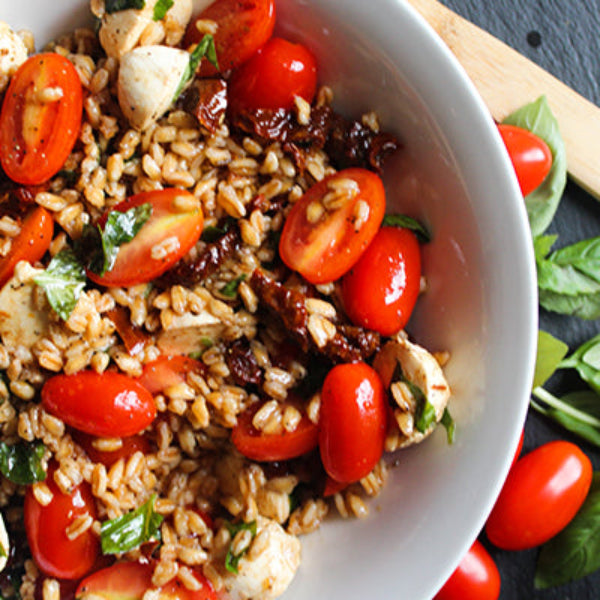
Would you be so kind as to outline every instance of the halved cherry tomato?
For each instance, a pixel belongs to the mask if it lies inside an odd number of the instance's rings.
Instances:
[[[85,598],[89,595],[107,600],[141,600],[147,590],[152,588],[152,575],[154,568],[153,563],[127,562],[121,562],[91,574],[82,581],[76,592],[76,598]],[[160,587],[160,598],[167,600],[217,600],[217,595],[209,581],[202,573],[193,568],[192,572],[200,585],[200,589],[193,591],[186,588],[178,579],[174,579]]]
[[[350,483],[344,482],[339,482],[335,480],[329,476],[327,476],[323,493],[323,497],[327,498],[336,494],[346,488]]]
[[[316,284],[334,281],[346,273],[357,261],[376,235],[385,212],[385,193],[382,181],[376,174],[362,168],[350,168],[331,175],[312,186],[294,205],[287,218],[280,238],[279,251],[282,259],[287,266],[303,275],[310,282]]]
[[[476,540],[455,571],[434,598],[434,600],[497,600],[500,594],[501,582],[499,571],[493,560],[482,544]]]
[[[72,63],[61,55],[54,53],[35,54],[22,64],[13,77],[5,96],[0,115],[0,162],[8,177],[17,182],[29,185],[35,185],[48,180],[60,170],[75,144],[80,130],[82,114],[82,88],[79,77]]]
[[[371,472],[383,454],[385,437],[387,428],[387,407],[383,385],[376,371],[364,363],[359,362],[336,365],[327,375],[322,386],[319,426],[319,445],[322,462],[327,473],[331,478],[340,483],[357,481]]]
[[[499,124],[498,128],[506,146],[517,176],[522,193],[525,196],[537,188],[544,180],[550,171],[553,159],[551,150],[543,139],[525,129],[513,125]]]
[[[49,247],[53,236],[54,222],[50,212],[38,205],[30,211],[23,221],[19,235],[12,242],[11,249],[7,255],[0,259],[0,288],[12,277],[16,265],[19,261],[24,260],[33,263],[41,259]]]
[[[82,432],[101,437],[123,437],[137,434],[151,424],[156,415],[156,408],[152,395],[138,381],[120,373],[108,371],[101,373],[89,370],[69,375],[62,374],[54,376],[47,380],[41,391],[42,404],[47,411],[59,417],[68,425]]]
[[[138,380],[150,393],[154,395],[159,393],[172,386],[185,382],[188,373],[194,372],[202,376],[206,375],[206,368],[203,363],[193,358],[182,355],[176,355],[172,356],[161,356],[156,359],[145,364],[143,368],[142,374]]]
[[[519,550],[535,547],[545,542],[562,530],[573,518],[586,498],[592,479],[592,466],[588,457],[575,445],[566,441],[554,441],[542,445],[518,460],[511,469],[485,527],[486,534],[491,542],[502,549]]]
[[[201,13],[193,18],[186,32],[183,45],[188,46],[198,43],[204,35],[196,27],[197,19],[214,21],[217,25],[217,29],[214,39],[220,72],[226,72],[238,66],[247,60],[268,41],[272,34],[275,22],[275,0],[216,0]],[[213,76],[218,72],[209,61],[203,60],[198,73],[202,76]]]
[[[228,83],[229,103],[233,111],[264,108],[271,109],[289,109],[293,107],[295,96],[300,96],[311,104],[316,92],[317,78],[316,59],[304,45],[273,37],[254,56],[234,71]]]
[[[42,506],[36,499],[30,485],[26,490],[24,506],[24,513],[26,533],[32,555],[37,565],[45,574],[62,579],[78,579],[90,571],[100,554],[99,540],[90,528],[71,540],[67,537],[66,530],[78,517],[90,515],[93,519],[97,518],[94,500],[89,484],[85,481],[74,487],[70,494],[63,494],[54,481],[53,476],[55,468],[50,468],[45,482],[52,493],[52,499],[48,505]]]
[[[145,454],[150,453],[151,449],[150,443],[146,437],[138,435],[123,437],[121,447],[112,451],[96,449],[93,444],[95,437],[78,431],[74,431],[73,436],[74,440],[84,449],[86,453],[93,462],[104,464],[107,468],[111,466],[121,458],[127,459],[132,456],[135,452],[139,451]]]
[[[203,226],[203,214],[199,205],[193,209],[178,209],[178,200],[195,201],[194,196],[186,190],[170,188],[139,193],[118,204],[113,210],[123,212],[140,205],[148,203],[152,206],[152,214],[134,238],[120,247],[115,264],[111,270],[101,276],[88,270],[88,276],[92,281],[105,286],[128,286],[150,281],[168,270],[194,246],[200,237]],[[166,243],[172,239],[174,244],[167,244],[169,249],[164,257],[153,257],[153,250],[159,243]]]
[[[261,405],[257,404],[245,410],[237,419],[237,423],[232,431],[231,440],[241,454],[253,460],[260,461],[274,461],[285,460],[301,456],[316,448],[318,441],[318,427],[304,415],[294,431],[277,434],[266,434],[255,428],[251,421]]]
[[[377,331],[383,335],[392,335],[405,327],[412,313],[420,291],[421,261],[419,244],[414,233],[408,229],[393,227],[382,227],[358,261],[342,279],[342,295],[345,311],[353,323]]]

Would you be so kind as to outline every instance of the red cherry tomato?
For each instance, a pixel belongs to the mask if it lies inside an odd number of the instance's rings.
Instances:
[[[53,468],[49,470],[46,482],[53,496],[49,504],[45,506],[40,505],[34,496],[31,485],[27,488],[24,505],[24,513],[26,533],[32,555],[39,568],[49,576],[71,580],[80,578],[90,571],[100,554],[100,545],[97,537],[90,528],[72,540],[67,537],[66,529],[78,517],[90,515],[93,519],[97,518],[95,505],[89,484],[84,482],[74,488],[70,494],[63,494],[53,480]]]
[[[342,295],[344,307],[349,318],[356,324],[377,331],[383,335],[392,335],[405,327],[415,306],[420,289],[421,263],[419,243],[414,233],[408,229],[392,227],[382,227],[358,261],[342,279]]]
[[[500,575],[496,565],[491,557],[482,544],[476,540],[455,571],[434,598],[434,600],[498,600],[501,586]]]
[[[387,409],[383,385],[376,371],[366,364],[361,362],[336,365],[327,375],[322,387],[319,426],[319,444],[321,457],[325,470],[330,477],[339,483],[356,481],[369,474],[382,456],[387,426]]]
[[[248,408],[238,417],[236,426],[232,430],[232,442],[241,454],[253,460],[260,461],[275,461],[291,459],[306,454],[315,448],[318,443],[318,427],[304,415],[294,431],[285,431],[280,434],[266,434],[255,428],[252,423],[253,417],[261,406],[257,404]]]
[[[490,541],[499,548],[510,550],[520,550],[535,547],[545,542],[562,530],[573,518],[585,499],[591,484],[592,474],[592,466],[588,457],[574,444],[564,441],[554,441],[542,445],[518,460],[512,468],[486,524],[485,531]]]
[[[92,281],[105,286],[128,286],[150,281],[167,271],[195,245],[201,235],[203,226],[203,214],[200,207],[188,210],[176,208],[179,200],[196,200],[190,192],[180,189],[171,188],[139,193],[118,204],[113,210],[124,212],[134,207],[149,203],[152,207],[152,214],[134,238],[120,247],[115,264],[111,270],[101,276],[88,270],[88,276]],[[159,243],[165,243],[171,239],[175,240],[164,257],[153,257],[153,250]]]
[[[82,114],[82,88],[79,77],[72,63],[64,57],[55,53],[42,53],[30,57],[16,72],[5,95],[0,116],[0,162],[8,177],[21,184],[34,185],[47,181],[60,170],[75,144],[80,130]]]
[[[537,188],[544,180],[550,171],[553,159],[551,151],[546,142],[528,130],[512,125],[500,124],[498,127],[514,167],[524,197]]]
[[[272,34],[275,22],[275,0],[216,0],[201,13],[193,18],[186,32],[183,45],[188,46],[199,43],[204,34],[199,31],[195,24],[198,19],[214,21],[217,25],[217,29],[214,39],[220,72],[226,72],[242,64],[247,60],[268,41]],[[208,60],[203,60],[198,73],[202,76],[213,76],[218,72]]]
[[[288,267],[299,272],[308,281],[315,284],[334,281],[343,275],[355,264],[377,233],[385,212],[385,193],[382,181],[376,174],[362,168],[350,168],[331,175],[311,187],[294,205],[287,218],[280,238],[279,251],[282,259]],[[353,191],[345,193],[340,188],[345,188]]]
[[[81,432],[74,431],[73,437],[78,444],[84,449],[86,453],[93,462],[104,464],[107,468],[111,466],[121,458],[127,459],[137,451],[147,454],[152,450],[148,439],[141,435],[130,436],[122,438],[122,446],[116,450],[110,451],[96,449],[93,444],[95,437]]]
[[[24,260],[33,263],[41,259],[49,247],[53,236],[54,224],[51,214],[44,207],[38,206],[29,212],[23,221],[19,235],[12,242],[11,249],[7,255],[0,259],[0,288],[12,277],[16,265],[19,261]]]
[[[142,374],[138,380],[150,393],[154,395],[159,393],[170,387],[186,381],[186,377],[188,373],[194,372],[202,376],[206,375],[206,368],[202,362],[187,356],[181,355],[175,355],[173,356],[161,356],[156,359],[145,364],[143,370]]]
[[[156,408],[152,395],[137,381],[123,374],[109,371],[100,374],[90,370],[70,375],[57,375],[47,380],[42,389],[42,405],[49,412],[59,417],[68,425],[82,432],[101,437],[123,437],[137,434],[151,424],[156,415]]]
[[[233,72],[228,84],[229,100],[230,106],[233,111],[264,108],[269,109],[291,109],[294,105],[294,96],[300,96],[311,104],[316,93],[317,77],[316,60],[312,54],[305,46],[287,41],[281,38],[272,38],[255,55]]]

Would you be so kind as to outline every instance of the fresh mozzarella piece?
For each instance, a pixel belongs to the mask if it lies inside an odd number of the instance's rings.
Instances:
[[[163,321],[163,329],[157,339],[157,345],[164,354],[183,354],[187,355],[205,350],[207,339],[213,341],[218,338],[223,329],[222,321],[205,311],[199,314],[186,313],[182,315],[175,315],[170,318],[168,323]]]
[[[0,572],[4,569],[7,563],[9,554],[9,540],[8,535],[3,518],[0,512],[0,547],[2,548],[2,552],[0,552]]]
[[[118,79],[118,95],[119,103],[124,114],[134,128],[140,131],[145,129],[162,116],[170,108],[176,93],[189,66],[190,54],[186,51],[165,46],[146,46],[133,49],[122,57]]]
[[[24,63],[28,55],[27,49],[22,39],[7,23],[0,21],[0,92],[5,90],[12,76],[23,62]]]

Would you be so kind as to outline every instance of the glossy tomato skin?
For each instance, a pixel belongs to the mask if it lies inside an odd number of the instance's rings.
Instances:
[[[385,211],[385,191],[381,179],[370,171],[360,168],[349,168],[329,176],[314,185],[295,203],[284,224],[279,245],[280,256],[288,267],[298,272],[311,283],[316,284],[331,282],[341,277],[355,264],[374,238],[381,224]],[[336,192],[341,186],[354,187],[354,192],[349,193],[347,201],[335,201]]]
[[[488,538],[497,547],[508,550],[521,550],[537,546],[545,542],[561,531],[572,519],[586,498],[592,479],[592,466],[588,457],[575,445],[566,441],[554,441],[542,445],[518,460],[511,469],[500,494],[486,524],[485,530]]]
[[[0,162],[7,176],[17,182],[28,185],[35,185],[47,181],[60,170],[75,144],[80,130],[82,114],[82,88],[79,77],[72,63],[64,57],[55,53],[40,53],[32,56],[22,64],[13,77],[5,96],[0,114]],[[60,97],[52,101],[42,101],[44,90],[60,90]]]
[[[476,540],[455,571],[434,598],[434,600],[497,600],[500,594],[501,582],[499,571],[491,556],[480,542]]]
[[[522,194],[526,196],[538,187],[544,180],[550,171],[553,159],[551,151],[546,142],[528,130],[513,125],[499,124],[498,128],[507,149],[518,179]]]
[[[62,374],[56,375],[47,380],[42,389],[42,405],[49,412],[59,417],[68,425],[80,431],[99,437],[122,437],[131,436],[141,432],[152,423],[156,415],[156,408],[152,395],[138,381],[120,373],[108,371],[98,373],[88,370],[69,375]]]
[[[193,18],[186,32],[184,39],[184,47],[199,43],[203,36],[196,27],[196,20],[201,19],[207,19],[217,23],[217,30],[214,39],[218,63],[220,72],[225,73],[237,67],[245,62],[269,40],[272,34],[275,22],[275,0],[216,0],[201,13]],[[218,73],[216,68],[207,60],[203,60],[198,73],[202,76],[213,76]]]
[[[154,395],[163,391],[169,387],[185,382],[188,373],[194,372],[202,376],[206,375],[206,367],[202,362],[188,356],[180,355],[175,355],[171,356],[161,356],[156,359],[145,364],[143,368],[142,374],[138,380],[150,393]]]
[[[112,269],[103,275],[99,275],[89,270],[87,274],[90,279],[98,284],[109,287],[129,286],[151,281],[169,269],[195,245],[201,235],[204,221],[201,207],[196,203],[196,208],[184,209],[177,208],[180,200],[189,201],[192,206],[196,202],[193,195],[185,190],[173,188],[138,193],[119,204],[112,210],[123,212],[146,203],[152,206],[152,214],[134,238],[120,247],[115,264]],[[175,236],[179,242],[166,255],[158,258],[154,257],[152,251],[155,246]]]
[[[376,331],[387,336],[393,335],[405,327],[412,313],[420,291],[421,263],[420,248],[415,234],[406,228],[382,227],[358,261],[342,279],[342,295],[344,308],[353,323]]]
[[[98,537],[89,529],[71,541],[65,533],[66,529],[77,517],[89,515],[96,519],[97,515],[94,500],[89,485],[85,481],[74,487],[70,494],[63,494],[54,481],[53,476],[54,469],[50,469],[45,482],[52,493],[52,499],[46,507],[39,504],[34,495],[30,485],[25,494],[24,510],[26,534],[33,558],[40,569],[47,575],[67,580],[79,579],[91,570],[100,554],[100,547]]]
[[[313,100],[316,92],[317,80],[317,69],[316,60],[312,54],[304,45],[290,42],[281,38],[273,37],[255,55],[233,72],[228,84],[229,102],[233,112],[251,109],[292,109],[295,96],[303,97],[310,104]]]
[[[385,437],[387,428],[387,407],[383,385],[376,371],[364,363],[358,362],[337,365],[329,372],[324,381],[321,394],[321,404],[319,424],[319,445],[322,462],[327,474],[334,480],[341,483],[347,483],[357,481],[371,472],[383,454]]]

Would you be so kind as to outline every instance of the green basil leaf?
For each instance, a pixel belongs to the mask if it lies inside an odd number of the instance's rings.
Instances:
[[[447,407],[446,407],[442,416],[440,422],[446,430],[448,444],[452,445],[455,441],[456,429],[456,424]]]
[[[230,298],[234,298],[237,294],[238,288],[241,282],[246,279],[246,275],[243,274],[230,281],[220,288],[220,293],[224,296]]]
[[[532,132],[547,143],[552,153],[553,161],[551,169],[543,183],[536,189],[526,196],[525,203],[533,236],[535,237],[543,233],[551,223],[565,188],[567,175],[566,152],[558,124],[550,109],[546,97],[542,96],[535,101],[519,109],[507,117],[503,122],[521,127]]]
[[[75,185],[79,178],[77,172],[73,170],[61,169],[63,170],[58,171],[56,175],[58,177],[62,177],[65,181],[66,187],[71,187]]]
[[[65,321],[69,318],[86,283],[86,276],[84,267],[72,249],[66,248],[53,257],[45,271],[34,278],[35,283],[44,289],[49,302],[54,311]]]
[[[569,356],[561,361],[559,368],[572,368],[576,369],[582,379],[593,389],[600,394],[600,333],[583,344]]]
[[[157,0],[157,1],[154,7],[153,16],[153,21],[158,21],[163,19],[168,11],[174,4],[174,0]]]
[[[228,571],[235,574],[238,574],[238,566],[241,559],[249,549],[250,544],[244,548],[237,554],[233,553],[232,548],[233,540],[238,532],[245,530],[251,531],[251,542],[257,534],[257,526],[256,521],[250,521],[252,522],[234,524],[227,522],[226,526],[229,532],[232,542],[228,550],[225,560],[225,566]]]
[[[541,386],[552,376],[568,352],[568,346],[563,342],[547,332],[540,330],[538,334],[537,354],[533,384],[533,388]]]
[[[209,34],[205,34],[202,39],[190,54],[190,60],[174,95],[175,101],[179,96],[188,82],[193,78],[202,58],[206,57],[213,66],[219,71],[219,68],[214,40],[213,36]]]
[[[24,443],[20,443],[13,445],[8,445],[4,442],[0,442],[0,472],[9,480],[19,485],[27,485],[46,480],[46,474],[41,462],[45,452],[45,446],[40,443],[34,444]]]
[[[105,9],[107,13],[111,13],[118,12],[123,10],[132,9],[143,9],[145,6],[145,0],[105,0]]]
[[[420,242],[427,243],[431,241],[431,235],[424,225],[414,218],[405,215],[397,214],[385,214],[382,224],[384,226],[392,226],[396,227],[407,228],[414,232]]]
[[[160,540],[160,526],[163,520],[163,516],[155,512],[154,507],[157,494],[153,494],[148,501],[135,510],[116,518],[102,523],[101,528],[101,546],[103,554],[120,554],[136,548],[142,544],[153,539]]]
[[[408,380],[403,375],[399,378],[407,385],[417,404],[417,408],[415,416],[415,427],[420,433],[424,433],[436,422],[436,416],[435,407],[430,403],[422,389]]]
[[[593,478],[592,485],[585,502],[577,514],[567,527],[543,546],[539,554],[535,575],[534,584],[537,589],[543,589],[564,584],[583,577],[594,572],[600,568],[600,472],[595,472]]]
[[[558,237],[557,235],[541,235],[543,236],[538,236],[533,239],[534,250],[536,261],[541,261],[547,256]]]

